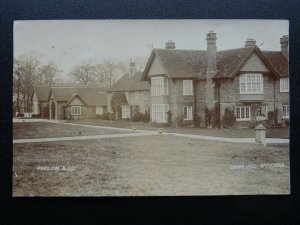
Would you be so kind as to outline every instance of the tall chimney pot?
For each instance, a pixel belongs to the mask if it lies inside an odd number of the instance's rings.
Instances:
[[[289,40],[288,35],[284,35],[281,39],[280,37],[281,50],[282,54],[287,58],[288,58],[289,48],[288,44]]]
[[[171,40],[170,40],[166,42],[165,45],[165,49],[175,49],[176,47],[175,42],[174,42]]]
[[[248,38],[245,42],[245,47],[254,47],[256,44],[256,40],[252,38]]]

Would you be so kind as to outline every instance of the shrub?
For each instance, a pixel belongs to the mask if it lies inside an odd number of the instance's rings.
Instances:
[[[97,118],[99,118],[103,120],[109,120],[110,118],[111,113],[107,112],[105,113],[104,113],[101,115],[97,115]]]
[[[217,103],[216,103],[211,113],[212,114],[211,117],[212,121],[211,121],[213,128],[221,128],[220,113],[220,105]]]
[[[195,127],[200,127],[202,120],[202,119],[199,115],[195,115],[194,118],[194,123]]]
[[[170,110],[167,112],[167,116],[168,124],[171,125],[172,123],[172,112]]]
[[[144,115],[143,113],[142,120],[144,122],[150,122],[150,113],[146,112],[145,113]]]
[[[285,120],[285,125],[288,126],[290,125],[290,121],[288,120],[289,119]]]
[[[228,109],[230,108],[225,108],[225,112],[222,118],[223,127],[225,128],[229,128],[233,127],[236,121],[236,117],[233,110]]]
[[[206,129],[208,127],[210,127],[211,123],[211,114],[210,110],[206,107],[205,108],[205,119],[204,123],[205,121],[205,125]]]
[[[121,117],[121,113],[122,113],[121,109],[121,105],[123,104],[127,104],[127,100],[125,94],[121,93],[115,93],[112,95],[111,104],[111,108],[114,114],[114,115],[118,115],[118,117]]]
[[[139,112],[136,112],[133,114],[132,121],[137,122],[142,120],[143,114]]]

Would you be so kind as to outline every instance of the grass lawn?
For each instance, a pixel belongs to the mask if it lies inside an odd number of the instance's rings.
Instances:
[[[20,122],[18,123],[13,123],[13,138],[16,139],[44,138],[59,137],[65,137],[94,135],[109,134],[129,133],[126,131],[121,131],[105,129],[94,128],[86,127],[74,126],[66,124],[60,124],[45,122],[31,122],[33,123],[28,122],[24,123]]]
[[[289,161],[288,146],[280,147],[265,147],[253,144],[242,144],[215,142],[163,135],[151,136],[80,141],[72,141],[17,144],[13,144],[13,162],[14,170],[18,176],[13,178],[13,196],[118,196],[161,195],[220,195],[243,194],[289,194]],[[41,166],[73,168],[69,171],[61,170],[57,171],[39,170]],[[267,168],[260,165],[273,165],[280,162],[284,167],[271,166]],[[257,168],[247,168],[253,165]]]
[[[239,138],[255,138],[255,129],[216,129],[194,128],[181,128],[165,127],[164,130],[165,132],[178,133],[194,134],[212,136],[220,137]],[[147,123],[142,122],[122,121],[123,120],[117,121],[111,121],[96,119],[88,120],[75,120],[65,121],[68,123],[88,124],[91,125],[106,126],[126,128],[132,128],[134,125],[137,129],[152,130],[157,130],[157,127],[152,127]],[[288,126],[283,128],[271,128],[266,130],[266,138],[282,138],[289,139],[289,130]]]

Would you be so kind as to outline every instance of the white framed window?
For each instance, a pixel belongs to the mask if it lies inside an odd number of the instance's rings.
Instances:
[[[262,74],[243,74],[239,76],[240,89],[240,93],[245,94],[256,94],[263,93],[263,78]]]
[[[151,95],[154,96],[158,96],[167,95],[168,93],[168,80],[166,78],[162,77],[155,77],[151,78]]]
[[[184,96],[193,95],[193,80],[183,80],[183,94]]]
[[[81,106],[71,106],[71,115],[81,115]]]
[[[152,122],[163,123],[167,123],[168,121],[168,117],[167,113],[169,110],[169,105],[167,104],[152,104]]]
[[[186,120],[193,120],[193,117],[192,106],[184,106],[183,111],[183,119]]]
[[[289,78],[281,78],[280,81],[280,92],[289,92]]]
[[[283,105],[282,108],[283,115],[283,119],[289,119],[290,110],[290,106],[288,105]]]
[[[236,120],[239,121],[249,121],[250,119],[250,106],[239,106],[241,107],[236,107]]]
[[[121,106],[122,112],[122,119],[126,119],[130,118],[130,106],[128,105],[123,105]]]

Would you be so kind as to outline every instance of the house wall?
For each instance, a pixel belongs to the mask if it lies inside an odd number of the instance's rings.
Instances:
[[[143,96],[144,91],[132,91],[134,92],[129,92],[129,94],[127,96],[130,98],[127,98],[128,104],[132,106],[137,105],[139,106],[139,109],[141,113],[145,113],[146,110],[149,110],[150,106],[150,102],[149,91],[148,92],[148,96],[149,97],[145,98]],[[136,99],[136,95],[138,95],[142,97],[143,98]],[[138,94],[139,93],[141,94]]]
[[[96,107],[92,106],[94,107],[81,106],[81,115],[71,115],[71,107],[73,106],[68,106],[64,108],[65,110],[65,118],[68,119],[76,119],[74,120],[83,119],[92,119],[96,118]]]
[[[63,107],[66,102],[56,102],[56,118],[57,120],[61,120],[65,119],[64,112],[64,107]]]
[[[148,72],[148,76],[157,75],[166,74],[158,59],[156,58],[158,57],[154,57],[153,61]]]
[[[242,67],[240,70],[241,71],[256,71],[265,72],[269,72],[269,70],[259,57],[257,54],[252,54],[250,58],[248,60]]]
[[[239,81],[239,75],[231,79],[223,79],[220,82],[220,95],[221,117],[222,117],[225,111],[226,107],[233,109],[237,106],[251,106],[251,120],[248,122],[242,122],[238,121],[239,124],[247,126],[256,122],[256,118],[255,114],[259,104],[267,106],[267,111],[274,111],[274,104],[280,111],[282,107],[277,107],[281,104],[281,100],[274,98],[274,87],[275,89],[275,96],[279,94],[279,84],[276,84],[280,81],[271,74],[263,74],[263,92],[261,100],[256,100],[256,95],[251,94],[240,94]],[[240,95],[243,99],[250,99],[247,101],[240,101]],[[282,96],[281,98],[283,99],[286,97]],[[288,99],[285,100],[288,102]]]
[[[189,123],[192,121],[183,121],[183,114],[184,106],[192,106],[193,112],[195,108],[195,106],[194,95],[190,96],[183,96],[183,80],[179,79],[169,79],[169,108],[172,113],[172,119],[173,123],[178,124],[184,122]]]

